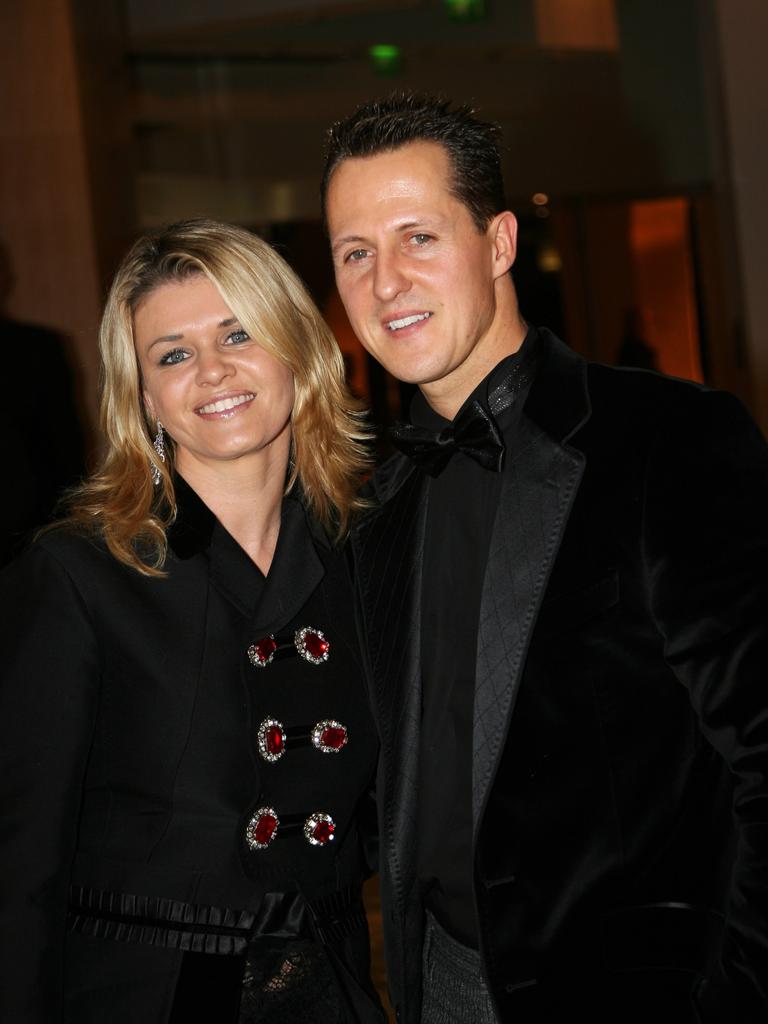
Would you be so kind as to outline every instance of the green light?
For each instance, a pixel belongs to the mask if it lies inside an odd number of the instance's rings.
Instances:
[[[449,16],[457,20],[472,20],[481,18],[485,16],[485,0],[444,0],[445,6],[449,14]]]
[[[400,69],[401,59],[401,51],[398,46],[391,44],[374,44],[369,49],[369,55],[377,72],[381,74],[388,75],[397,74]]]

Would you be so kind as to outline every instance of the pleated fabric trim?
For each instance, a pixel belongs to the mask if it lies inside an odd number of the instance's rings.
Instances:
[[[228,955],[243,954],[253,933],[256,914],[252,911],[195,904],[165,898],[107,891],[73,885],[70,890],[70,903],[67,921],[68,928],[81,934],[133,943],[139,943],[188,952]]]

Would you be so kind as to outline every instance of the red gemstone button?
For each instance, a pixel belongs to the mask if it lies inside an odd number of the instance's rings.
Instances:
[[[274,654],[277,649],[277,644],[273,635],[269,635],[252,644],[248,649],[248,656],[251,663],[255,667],[263,667],[270,663],[273,659]]]
[[[257,842],[265,845],[269,843],[274,836],[277,826],[277,819],[272,814],[262,814],[259,817],[252,831],[253,836]]]
[[[341,723],[335,720],[324,720],[319,722],[314,726],[311,736],[313,745],[319,750],[325,753],[336,753],[344,747],[348,740],[348,733],[346,727]]]
[[[284,740],[283,733],[279,726],[270,726],[266,733],[266,747],[268,752],[274,756],[280,757],[284,750]]]
[[[346,743],[346,730],[342,727],[340,728],[329,726],[322,731],[320,740],[321,745],[329,747],[334,750],[338,750]]]
[[[304,835],[311,845],[324,845],[334,840],[335,824],[330,815],[320,812],[316,812],[308,817],[304,825]]]
[[[304,659],[314,664],[319,664],[327,660],[329,656],[330,644],[321,630],[310,627],[304,627],[296,632],[294,640],[297,651]]]
[[[328,641],[321,637],[316,633],[310,632],[305,635],[304,642],[306,648],[311,655],[317,659],[322,659],[327,653],[329,649],[329,645]]]
[[[285,753],[286,735],[282,722],[272,718],[267,718],[260,723],[257,736],[259,753],[267,762],[275,762]]]
[[[265,849],[276,836],[279,820],[274,809],[270,807],[263,807],[258,809],[249,821],[246,831],[246,842],[251,849]]]
[[[321,821],[316,824],[312,830],[312,835],[316,842],[320,844],[324,844],[331,840],[335,831],[335,827],[332,823],[325,821]]]

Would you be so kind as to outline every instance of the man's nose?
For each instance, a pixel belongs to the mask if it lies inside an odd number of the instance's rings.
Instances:
[[[376,298],[384,302],[389,301],[410,289],[411,283],[400,258],[395,254],[387,254],[379,252],[376,259],[374,274],[374,290]]]

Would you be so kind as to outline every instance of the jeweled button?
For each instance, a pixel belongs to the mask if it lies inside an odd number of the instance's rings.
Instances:
[[[265,850],[276,837],[279,821],[276,811],[271,807],[263,807],[258,809],[250,819],[246,829],[246,842],[251,850]]]
[[[280,759],[285,751],[286,739],[286,734],[282,723],[275,719],[267,718],[260,724],[257,737],[259,752],[264,759],[269,762],[274,762]]]
[[[314,664],[319,664],[329,659],[330,644],[321,630],[310,627],[303,627],[296,632],[294,640],[297,651],[304,659]]]
[[[259,640],[250,646],[247,652],[249,660],[254,667],[265,667],[273,660],[274,654],[277,649],[277,644],[273,634]]]
[[[343,724],[335,720],[324,720],[317,723],[313,728],[311,736],[313,745],[319,750],[325,753],[338,753],[346,744],[348,740],[348,731]]]
[[[325,845],[333,840],[336,826],[331,816],[322,812],[315,812],[308,817],[304,825],[304,834],[309,843],[313,845]]]
[[[327,640],[323,638],[317,633],[313,632],[308,632],[304,638],[304,644],[306,649],[315,659],[322,660],[327,655],[329,648],[329,644]]]
[[[284,740],[283,733],[279,726],[269,726],[266,735],[266,746],[268,753],[278,758],[284,752]]]

